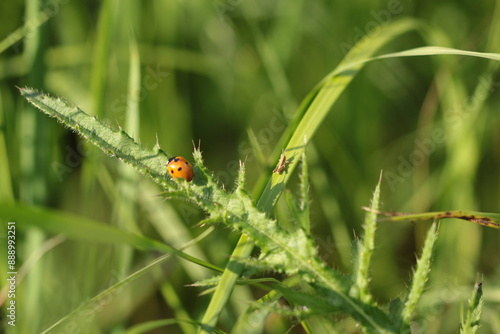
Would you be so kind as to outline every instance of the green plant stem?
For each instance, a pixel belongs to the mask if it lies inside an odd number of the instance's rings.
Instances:
[[[235,261],[235,258],[247,258],[251,253],[254,247],[253,241],[246,235],[242,234],[232,254],[232,257],[229,261],[220,279],[218,287],[233,287],[240,275],[244,267],[242,262]],[[217,322],[224,305],[229,298],[233,290],[232,288],[217,288],[211,300],[203,318],[199,333],[204,333],[208,334],[212,332],[213,328]]]

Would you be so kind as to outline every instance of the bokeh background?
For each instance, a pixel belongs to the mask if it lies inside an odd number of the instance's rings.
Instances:
[[[399,0],[345,2],[315,1],[213,0],[201,2],[169,1],[142,1],[20,0],[0,3],[0,204],[41,207],[91,219],[146,235],[179,247],[204,230],[194,225],[205,216],[193,204],[162,199],[161,190],[144,177],[96,149],[52,119],[31,108],[15,86],[30,86],[62,98],[116,127],[122,126],[145,146],[152,147],[158,141],[166,153],[188,157],[199,142],[207,165],[227,188],[232,188],[238,160],[246,160],[249,192],[262,176],[270,173],[276,162],[270,156],[299,104],[309,91],[342,60],[348,50],[372,29],[405,18],[420,20],[423,29],[397,38],[380,53],[394,52],[435,43],[444,46],[483,52],[500,52],[499,1],[421,1]],[[386,59],[368,64],[341,96],[311,142],[308,154],[311,183],[313,229],[321,256],[333,266],[350,273],[352,240],[362,234],[363,205],[367,205],[382,169],[382,208],[395,211],[418,212],[455,209],[498,212],[500,201],[500,77],[494,62],[478,58],[447,56]],[[38,228],[26,227],[18,219],[18,265],[25,264],[25,272],[18,289],[18,328],[0,328],[7,333],[38,333],[128,274],[148,264],[158,255],[86,240],[75,240],[45,232],[42,220]],[[461,304],[466,302],[475,281],[483,281],[485,303],[481,333],[500,333],[500,231],[453,219],[442,223],[431,276],[421,304],[417,333],[457,333]],[[203,290],[185,286],[215,273],[177,259],[122,289],[108,299],[75,316],[62,333],[83,327],[81,333],[119,333],[148,320],[171,318],[200,320],[211,295],[199,295]],[[428,222],[379,223],[373,267],[372,291],[382,304],[404,295]],[[187,252],[223,268],[239,236],[221,226]],[[219,325],[227,332],[251,301],[265,293],[257,289],[237,287]],[[294,320],[274,315],[268,322],[266,333],[302,333]],[[130,62],[138,56],[141,73],[133,87],[129,87]],[[192,333],[194,327],[184,323],[150,333]],[[284,221],[288,217],[285,203],[279,203],[275,215]],[[137,101],[140,111],[130,114],[126,106]],[[339,328],[356,333],[356,328],[348,321]],[[6,231],[7,217],[2,217],[2,242]],[[293,179],[288,188],[293,194],[299,189]],[[6,270],[2,259],[2,287]]]

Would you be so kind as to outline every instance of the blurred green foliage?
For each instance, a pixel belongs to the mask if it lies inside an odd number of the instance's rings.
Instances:
[[[203,231],[195,225],[204,215],[188,203],[163,200],[158,190],[142,177],[130,177],[119,164],[29,106],[14,87],[28,85],[62,97],[116,127],[128,123],[127,103],[138,103],[139,113],[133,136],[150,148],[157,142],[170,154],[189,156],[194,144],[200,142],[206,164],[229,189],[236,175],[238,160],[247,160],[247,187],[252,190],[260,176],[276,166],[270,155],[282,149],[275,146],[302,98],[344,58],[345,51],[374,27],[408,16],[422,21],[428,35],[411,33],[397,39],[383,52],[392,52],[430,44],[486,52],[500,52],[499,1],[418,2],[402,0],[346,2],[266,1],[216,0],[204,2],[130,1],[3,1],[0,5],[0,39],[9,46],[0,55],[0,202],[42,206],[119,226],[179,246]],[[484,59],[449,56],[388,59],[368,65],[346,90],[314,138],[308,151],[313,229],[323,257],[335,267],[351,270],[351,245],[363,222],[362,206],[367,204],[381,168],[384,172],[382,206],[389,210],[415,212],[452,209],[499,212],[500,194],[499,78],[496,65]],[[18,264],[23,264],[35,256],[19,289],[19,333],[38,333],[128,273],[150,262],[155,255],[100,243],[65,240],[42,252],[52,236],[41,229],[26,228],[18,221]],[[428,290],[419,306],[427,316],[416,331],[428,333],[457,333],[460,305],[469,297],[471,284],[480,276],[483,283],[484,306],[480,333],[500,333],[500,247],[498,231],[466,222],[442,222]],[[124,328],[149,320],[188,316],[200,320],[210,298],[185,285],[214,273],[180,261],[172,261],[163,267],[163,273],[155,273],[126,288],[127,292],[88,312],[88,333],[121,332]],[[381,223],[377,232],[371,282],[376,298],[385,302],[402,294],[427,230],[426,224]],[[191,254],[223,267],[239,236],[221,228],[199,243]],[[219,327],[229,331],[239,315],[262,290],[237,287]],[[130,41],[135,38],[140,56],[140,79],[130,88]],[[283,332],[294,324],[293,319],[270,318],[266,329],[268,333]],[[192,326],[169,327],[169,333],[194,331]],[[261,154],[255,154],[248,132],[253,132]],[[276,216],[286,218],[284,201],[277,207]],[[345,332],[357,330],[346,320]],[[6,271],[1,261],[2,283]],[[299,191],[291,181],[290,192]],[[17,30],[22,38],[10,35]],[[6,333],[18,333],[9,327]]]

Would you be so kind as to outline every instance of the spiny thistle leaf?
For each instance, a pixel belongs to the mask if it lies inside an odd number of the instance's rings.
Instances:
[[[438,236],[438,228],[436,223],[431,225],[427,234],[421,256],[417,262],[416,269],[413,276],[411,288],[404,304],[404,308],[402,309],[401,318],[403,322],[401,328],[403,332],[408,332],[410,321],[415,311],[416,306],[422,295],[424,290],[425,284],[428,278],[430,271],[431,260],[435,243]]]
[[[132,138],[123,130],[115,130],[100,121],[94,116],[88,114],[77,107],[69,106],[65,101],[48,96],[31,88],[20,88],[20,92],[29,102],[42,111],[50,116],[55,118],[66,126],[70,128],[102,150],[107,155],[114,156],[126,163],[131,165],[143,174],[151,177],[157,183],[166,189],[173,189],[173,183],[167,181],[165,174],[165,163],[168,159],[167,154],[158,146],[151,150],[144,147],[137,142]]]
[[[461,324],[460,333],[465,334],[476,334],[480,326],[480,319],[482,311],[484,300],[482,288],[482,283],[477,283],[474,287],[466,312],[465,319],[463,319]]]
[[[353,284],[350,295],[358,297],[363,301],[367,303],[372,303],[372,296],[368,289],[369,277],[369,267],[371,259],[375,246],[376,216],[373,212],[374,210],[378,210],[380,198],[380,189],[382,177],[382,173],[381,171],[378,183],[373,194],[370,208],[372,211],[366,214],[364,228],[365,234],[362,240],[356,244],[356,250],[355,267],[353,277]]]
[[[365,328],[380,332],[393,332],[388,317],[376,309],[368,307],[355,298],[348,296],[349,281],[330,267],[318,257],[314,243],[301,228],[291,233],[285,230],[274,220],[268,217],[256,207],[248,193],[243,189],[244,181],[244,170],[242,165],[238,178],[236,190],[230,193],[220,188],[210,172],[205,168],[200,149],[195,149],[193,155],[195,163],[195,178],[189,183],[182,179],[172,181],[166,173],[165,163],[168,157],[158,145],[152,150],[145,148],[121,130],[116,131],[78,108],[70,106],[63,101],[38,92],[30,88],[21,88],[21,92],[28,101],[50,116],[55,118],[100,148],[107,154],[114,156],[129,164],[142,173],[149,176],[166,190],[170,195],[194,202],[210,215],[206,222],[219,220],[230,228],[238,230],[247,235],[262,249],[262,258],[268,263],[268,268],[281,271],[289,275],[300,274],[301,278],[313,285],[326,296],[326,300],[333,308],[343,311],[362,323]]]

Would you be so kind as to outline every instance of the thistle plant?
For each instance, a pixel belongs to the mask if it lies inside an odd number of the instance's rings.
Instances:
[[[166,173],[165,166],[168,156],[158,145],[153,149],[146,149],[122,130],[114,130],[78,108],[70,106],[60,99],[53,98],[29,88],[22,88],[21,92],[30,103],[74,130],[107,153],[131,165],[163,187],[167,198],[177,198],[193,202],[206,212],[207,218],[200,223],[204,225],[220,223],[244,235],[261,249],[260,255],[256,258],[233,258],[234,263],[245,267],[246,273],[265,272],[271,271],[285,274],[292,279],[284,282],[274,282],[275,291],[286,298],[293,307],[289,309],[277,308],[273,302],[260,304],[268,310],[294,316],[303,321],[313,316],[338,313],[351,317],[360,323],[367,333],[400,333],[407,330],[416,303],[422,292],[430,266],[430,256],[437,234],[435,226],[429,230],[422,258],[417,266],[415,278],[407,301],[397,315],[389,315],[374,302],[369,290],[369,266],[374,247],[376,220],[380,191],[380,180],[375,190],[371,208],[372,212],[368,212],[365,224],[366,237],[358,243],[356,258],[356,269],[353,275],[347,276],[329,266],[319,257],[313,237],[305,226],[310,224],[308,216],[302,216],[294,230],[284,229],[279,223],[257,207],[245,188],[245,165],[241,162],[234,190],[229,192],[219,185],[204,165],[201,150],[196,147],[193,154],[195,177],[191,182],[181,179],[171,180]],[[301,201],[297,203],[295,213],[298,219],[307,210],[308,201],[307,193],[308,183],[306,158],[302,154]]]
[[[281,154],[285,155],[275,173],[271,173],[266,186],[256,200],[246,191],[244,163],[240,163],[234,190],[228,191],[215,180],[211,171],[205,167],[200,146],[196,147],[193,154],[194,178],[191,182],[181,179],[172,180],[167,174],[165,164],[170,157],[157,143],[152,149],[146,148],[120,128],[115,130],[79,108],[30,88],[20,88],[21,94],[34,106],[74,131],[108,155],[117,158],[150,178],[162,188],[166,198],[177,198],[195,203],[205,212],[206,217],[199,225],[213,225],[222,224],[242,235],[225,269],[218,268],[188,256],[178,249],[173,249],[145,237],[109,230],[138,248],[149,250],[159,250],[168,254],[179,256],[222,273],[219,277],[195,283],[199,286],[217,286],[203,319],[197,323],[200,333],[217,332],[217,321],[235,284],[259,284],[266,281],[272,290],[259,301],[250,306],[248,310],[238,321],[232,332],[239,333],[257,333],[270,311],[296,318],[310,333],[318,316],[328,322],[327,316],[333,314],[354,319],[366,333],[408,333],[431,268],[432,252],[438,236],[438,224],[433,224],[428,230],[420,257],[417,262],[411,284],[404,300],[395,299],[388,305],[379,305],[370,291],[370,266],[375,247],[375,238],[379,208],[381,180],[377,183],[365,221],[363,237],[355,243],[353,259],[354,269],[353,274],[347,274],[329,266],[318,254],[318,249],[310,230],[307,161],[305,151],[308,143],[338,97],[366,63],[380,59],[410,56],[441,54],[465,55],[500,60],[499,54],[484,54],[434,47],[421,48],[375,57],[375,52],[394,37],[420,27],[413,20],[402,20],[379,29],[372,35],[359,42],[361,46],[353,48],[339,66],[322,80],[301,103],[292,122],[275,150],[276,162]],[[302,162],[299,199],[288,194],[287,200],[296,225],[286,229],[275,219],[271,218],[274,207],[300,160]],[[481,302],[474,302],[469,308],[463,328],[476,328]],[[271,279],[252,279],[254,273],[281,272],[286,278],[282,281]],[[140,272],[129,276],[110,289],[136,278]],[[256,245],[260,250],[259,257],[249,256]],[[276,302],[284,297],[290,306],[284,307]],[[64,323],[64,319],[54,325],[52,329]]]

